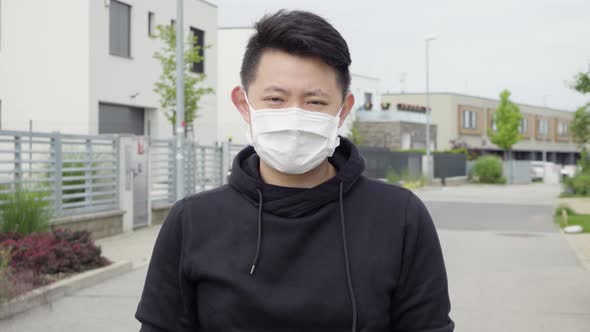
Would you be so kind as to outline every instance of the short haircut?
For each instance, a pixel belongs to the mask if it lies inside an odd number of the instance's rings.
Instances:
[[[281,50],[294,55],[317,57],[335,70],[337,75],[337,79],[344,97],[349,89],[351,79],[349,69],[351,59],[347,43],[338,31],[322,17],[307,11],[288,11],[283,9],[273,14],[267,14],[255,23],[255,32],[250,38],[247,45],[240,72],[242,85],[247,89],[250,83],[254,81],[258,64],[264,51],[270,49]]]

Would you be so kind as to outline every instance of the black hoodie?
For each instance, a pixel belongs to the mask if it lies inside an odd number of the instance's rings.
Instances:
[[[228,185],[212,190],[188,196],[175,203],[161,229],[154,250],[136,317],[142,324],[142,331],[238,331],[242,332],[281,331],[361,331],[370,332],[383,331],[442,332],[453,331],[455,325],[449,317],[450,306],[445,268],[439,240],[431,218],[423,203],[411,191],[362,176],[364,162],[357,150],[348,140],[341,138],[341,143],[329,161],[338,170],[335,177],[311,189],[288,188],[265,184],[259,175],[259,158],[251,146],[244,149],[235,158]]]

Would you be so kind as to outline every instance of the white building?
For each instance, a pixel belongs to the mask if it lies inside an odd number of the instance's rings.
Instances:
[[[254,32],[253,27],[228,27],[218,29],[219,50],[217,104],[219,108],[218,115],[218,141],[224,141],[231,138],[234,143],[241,144],[246,144],[248,127],[231,101],[231,91],[235,86],[240,84],[240,69],[246,46],[249,38]],[[356,101],[353,110],[340,130],[340,134],[346,136],[349,132],[357,109],[367,103],[371,103],[375,109],[380,107],[379,79],[352,73],[351,78],[351,84],[350,91],[355,95]]]
[[[172,126],[159,109],[159,96],[152,90],[161,72],[160,64],[153,57],[154,52],[161,48],[161,42],[150,38],[156,25],[171,24],[176,16],[175,1],[149,0],[0,0],[0,120],[2,129],[28,130],[29,120],[33,120],[33,130],[91,134],[120,132],[164,138],[172,134]],[[217,7],[203,0],[185,0],[184,10],[185,36],[189,33],[200,34],[205,45],[212,45],[204,50],[204,64],[195,66],[195,71],[208,75],[203,86],[217,88]],[[203,143],[213,142],[217,135],[216,95],[208,95],[201,100],[199,115],[195,127],[195,137]]]

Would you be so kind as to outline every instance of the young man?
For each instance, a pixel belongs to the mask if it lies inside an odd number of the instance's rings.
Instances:
[[[242,86],[232,90],[232,101],[250,128],[251,145],[240,152],[234,160],[228,186],[186,197],[173,206],[158,236],[136,317],[142,324],[142,331],[323,331],[385,331],[442,332],[453,331],[445,268],[437,234],[429,213],[421,201],[410,191],[361,176],[365,163],[352,143],[336,134],[353,105],[354,97],[348,90],[350,81],[349,66],[351,62],[347,44],[339,33],[320,16],[300,11],[280,11],[261,19],[248,43],[241,70]]]

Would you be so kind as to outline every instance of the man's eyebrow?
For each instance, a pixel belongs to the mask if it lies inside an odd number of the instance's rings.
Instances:
[[[269,86],[262,91],[265,92],[278,92],[287,95],[289,94],[288,91],[280,87],[276,86]]]
[[[326,92],[320,89],[317,89],[309,91],[304,94],[306,96],[318,96],[329,97],[330,95]]]

